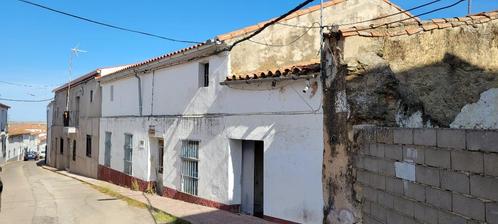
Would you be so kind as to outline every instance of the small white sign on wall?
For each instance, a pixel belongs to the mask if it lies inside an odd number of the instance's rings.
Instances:
[[[406,162],[395,162],[395,169],[396,177],[404,179],[404,180],[415,181],[415,164],[412,162],[408,162],[404,161]]]

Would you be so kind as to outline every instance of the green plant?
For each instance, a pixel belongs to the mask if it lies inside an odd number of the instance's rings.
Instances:
[[[139,191],[140,189],[139,183],[138,183],[137,179],[132,179],[131,184],[131,189],[134,191]]]

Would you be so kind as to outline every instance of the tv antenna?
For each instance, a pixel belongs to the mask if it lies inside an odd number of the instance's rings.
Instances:
[[[79,46],[79,44],[77,44],[76,47],[75,47],[71,49],[70,48],[71,52],[69,59],[69,70],[68,68],[69,77],[67,89],[66,107],[66,111],[69,111],[69,105],[70,93],[71,83],[72,71],[73,61],[74,57],[80,56],[79,55],[79,53],[86,53],[89,51],[82,50],[78,48]]]

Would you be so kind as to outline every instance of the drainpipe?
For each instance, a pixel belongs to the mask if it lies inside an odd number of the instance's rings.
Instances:
[[[142,81],[140,77],[135,73],[134,76],[135,74],[135,76],[138,80],[138,87],[139,103],[139,115],[142,116],[142,86],[141,88]]]

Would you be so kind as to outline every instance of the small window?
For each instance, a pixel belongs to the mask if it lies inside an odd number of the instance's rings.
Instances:
[[[199,87],[208,87],[209,85],[209,63],[200,63],[199,66]]]
[[[93,90],[91,90],[90,93],[90,102],[93,102]]]
[[[181,157],[182,162],[181,173],[181,187],[183,192],[193,195],[198,195],[198,164],[199,152],[198,154],[199,142],[197,141],[186,140],[182,142]]]
[[[86,156],[91,158],[92,152],[92,140],[91,135],[86,135]]]
[[[114,99],[114,87],[112,84],[110,87],[110,101],[113,101]]]
[[[60,140],[60,147],[59,145],[60,149],[60,154],[63,155],[64,141],[62,137]]]
[[[73,140],[72,151],[72,160],[75,161],[76,161],[76,140]]]

